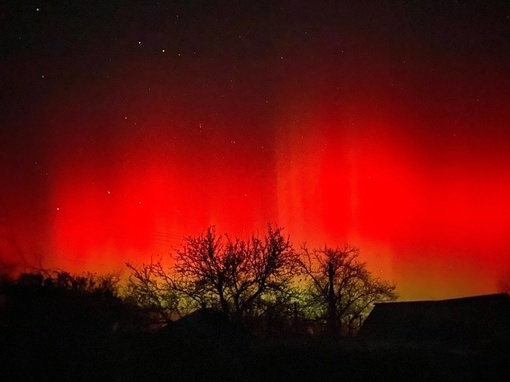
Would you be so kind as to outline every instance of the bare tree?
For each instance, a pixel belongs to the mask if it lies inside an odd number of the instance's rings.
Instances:
[[[289,238],[282,235],[282,228],[274,228],[268,224],[267,232],[263,238],[253,235],[247,240],[217,234],[214,226],[198,236],[186,236],[183,243],[172,256],[172,266],[165,268],[160,259],[138,267],[130,263],[125,264],[132,271],[127,292],[131,299],[159,318],[167,321],[198,308],[212,307],[222,311],[232,318],[247,322],[275,310],[275,305],[281,305],[283,301],[288,301],[291,293],[293,277],[298,270],[297,256],[292,247]]]
[[[276,301],[279,295],[285,292],[291,285],[292,278],[296,271],[297,259],[289,239],[282,236],[282,228],[275,228],[268,226],[267,233],[262,239],[254,235],[247,240],[218,235],[213,227],[209,228],[206,233],[198,236],[188,236],[185,240],[185,245],[177,251],[175,258],[175,271],[180,276],[182,292],[205,305],[214,306],[220,309],[232,318],[241,319],[264,313],[264,308],[271,301]]]
[[[345,244],[344,248],[327,248],[310,250],[304,246],[300,257],[301,268],[306,276],[308,289],[306,295],[308,299],[308,306],[318,319],[325,323],[325,333],[330,336],[337,336],[341,333],[352,333],[354,326],[361,320],[361,315],[371,308],[375,301],[390,300],[396,299],[395,286],[385,281],[373,277],[366,267],[366,263],[359,261],[359,249]]]
[[[176,280],[171,275],[163,266],[161,259],[154,260],[152,257],[150,262],[142,265],[138,268],[131,263],[126,263],[126,266],[132,271],[128,281],[126,297],[131,302],[135,303],[149,313],[153,320],[157,322],[168,322],[181,316],[182,302]]]

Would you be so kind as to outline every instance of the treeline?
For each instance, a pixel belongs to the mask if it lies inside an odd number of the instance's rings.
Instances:
[[[395,285],[374,276],[370,273],[365,262],[361,261],[358,248],[346,245],[342,247],[310,249],[304,245],[296,249],[281,228],[268,225],[267,230],[263,236],[253,235],[245,239],[217,233],[213,226],[198,235],[185,237],[183,243],[166,259],[159,258],[140,265],[127,263],[130,273],[126,297],[144,309],[156,323],[172,321],[200,308],[213,308],[222,312],[233,320],[241,322],[258,336],[329,336],[354,335],[375,301],[396,300]]]
[[[281,228],[269,226],[264,234],[242,239],[219,233],[212,227],[198,235],[185,237],[181,245],[167,258],[153,259],[147,264],[128,264],[129,276],[88,274],[77,275],[62,271],[35,270],[21,274],[14,278],[0,278],[0,351],[3,355],[0,370],[2,381],[57,380],[159,381],[163,380],[182,381],[321,381],[342,378],[352,381],[457,380],[460,375],[465,381],[508,380],[508,349],[461,351],[441,343],[382,343],[363,340],[349,341],[330,341],[331,337],[354,335],[375,301],[396,299],[395,286],[372,275],[355,247],[295,248]]]
[[[15,280],[4,279],[0,292],[4,296],[16,293],[27,293],[44,290],[47,296],[58,293],[73,300],[79,299],[97,311],[104,309],[97,317],[108,318],[115,329],[126,327],[145,329],[161,327],[201,308],[213,308],[232,320],[241,323],[258,337],[298,336],[321,337],[351,336],[355,334],[375,302],[396,299],[395,286],[370,274],[365,262],[361,261],[359,248],[346,245],[342,247],[310,249],[304,245],[296,249],[281,228],[269,225],[263,236],[253,235],[245,239],[217,233],[214,226],[197,235],[186,236],[180,246],[166,258],[152,258],[149,263],[139,264],[127,263],[130,274],[124,281],[117,275],[73,275],[64,271],[35,271],[22,274]]]
[[[373,343],[361,341],[331,341],[327,338],[308,340],[292,338],[256,338],[245,330],[245,325],[252,322],[250,317],[258,317],[257,325],[279,316],[272,313],[270,307],[288,311],[283,322],[292,323],[296,312],[319,323],[327,335],[328,306],[311,313],[290,300],[282,305],[277,298],[283,289],[272,286],[255,299],[252,308],[235,310],[232,292],[224,293],[231,319],[222,311],[219,296],[201,289],[204,294],[198,300],[216,308],[200,309],[162,327],[160,319],[177,313],[174,308],[156,309],[136,294],[126,293],[139,283],[133,273],[134,286],[127,287],[116,275],[74,275],[61,271],[37,271],[23,274],[14,280],[4,278],[0,283],[0,351],[3,355],[0,370],[2,381],[224,381],[317,381],[345,379],[351,381],[454,381],[461,376],[463,381],[496,380],[505,382],[508,378],[508,351],[471,352],[437,344]],[[299,301],[315,301],[321,292],[314,284],[320,280],[320,276],[305,277],[306,271],[290,276],[289,289],[295,288],[304,294]],[[314,261],[317,254],[323,262],[316,265],[318,270],[330,263],[327,269],[333,273],[342,262],[331,263],[339,254],[335,251],[314,252],[310,250],[296,254],[301,262]],[[183,310],[193,309],[196,299],[182,297],[181,306],[175,302],[168,304]],[[274,242],[263,237],[261,247],[274,249],[264,253],[276,256]],[[150,288],[159,296],[169,292],[180,297],[181,290],[156,289]],[[358,262],[355,253],[344,253],[338,260],[352,259],[351,266]],[[175,277],[179,275],[176,263],[166,270]],[[239,307],[253,295],[249,293],[239,297]],[[349,273],[352,277],[362,272],[362,267]],[[220,242],[227,248],[229,240],[224,237]],[[194,239],[211,237],[209,232]],[[233,317],[241,311],[246,312],[238,319]],[[208,252],[209,259],[216,256]],[[272,333],[262,332],[267,337]],[[273,332],[273,336],[284,332]]]

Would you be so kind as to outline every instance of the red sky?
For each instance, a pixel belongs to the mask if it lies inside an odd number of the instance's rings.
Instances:
[[[11,11],[4,37],[8,55],[2,62],[2,105],[1,201],[4,206],[0,249],[3,261],[19,261],[38,266],[102,272],[122,269],[125,261],[144,262],[153,254],[167,254],[186,234],[197,234],[213,224],[221,231],[241,236],[263,231],[268,222],[284,227],[296,246],[305,241],[312,246],[352,244],[359,247],[372,272],[396,282],[402,299],[437,298],[495,292],[498,280],[510,270],[508,257],[510,220],[510,58],[507,47],[510,11],[499,3],[467,6],[448,1],[441,6],[318,6],[312,10],[284,4],[277,10],[263,4],[252,10],[180,4],[173,7],[128,5],[98,9],[65,9],[65,18],[55,6],[36,10],[28,3]]]

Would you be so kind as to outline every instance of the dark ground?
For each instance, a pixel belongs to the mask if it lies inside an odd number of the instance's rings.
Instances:
[[[4,381],[68,380],[141,381],[321,381],[329,380],[368,381],[508,381],[510,369],[510,353],[501,349],[474,349],[468,350],[428,344],[377,344],[352,341],[347,342],[275,340],[262,340],[244,345],[220,341],[216,343],[205,339],[162,336],[157,333],[87,334],[83,332],[77,335],[36,331],[13,332],[3,327],[1,373]]]
[[[0,309],[0,349],[1,353],[0,372],[2,381],[258,381],[464,381],[508,381],[510,377],[510,352],[508,344],[491,342],[454,344],[436,343],[398,343],[351,340],[257,339],[217,317],[184,321],[159,331],[147,332],[136,328],[133,311],[129,311],[114,297],[106,295],[79,294],[50,288],[21,288],[2,289]]]

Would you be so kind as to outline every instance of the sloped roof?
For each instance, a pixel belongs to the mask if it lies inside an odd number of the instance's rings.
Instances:
[[[249,332],[240,323],[230,320],[227,315],[222,312],[209,308],[201,308],[171,323],[159,332],[163,334],[184,339],[188,341],[221,345],[227,347],[246,342],[250,339]]]
[[[510,339],[510,298],[508,294],[503,293],[443,300],[427,301],[392,302],[377,303],[361,328],[359,335],[363,338],[415,340],[455,340],[466,341],[502,338]]]

